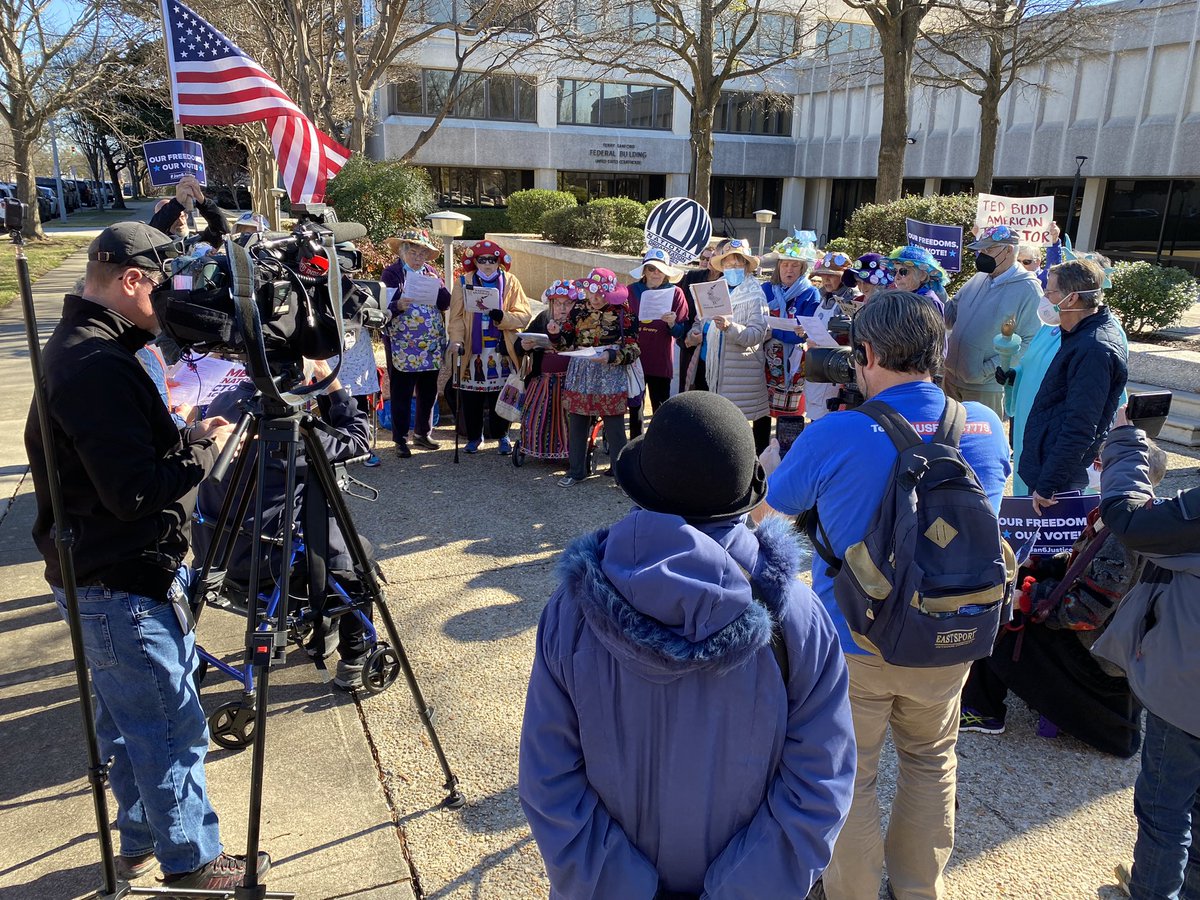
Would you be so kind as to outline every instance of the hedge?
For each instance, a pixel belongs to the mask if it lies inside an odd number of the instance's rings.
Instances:
[[[629,228],[643,228],[646,222],[648,214],[646,206],[640,202],[626,197],[597,198],[586,204],[587,208],[596,209],[611,209],[616,219],[616,227]]]
[[[574,196],[567,192],[538,189],[516,191],[508,197],[508,216],[512,230],[516,233],[537,233],[540,229],[540,222],[546,213],[555,210],[575,208],[578,204]]]
[[[1184,313],[1197,301],[1199,284],[1196,279],[1184,270],[1176,267],[1163,267],[1144,261],[1117,263],[1111,274],[1112,287],[1104,292],[1106,302],[1120,319],[1127,334],[1134,335],[1147,333],[1179,323]]]
[[[370,239],[379,242],[408,227],[424,227],[424,217],[436,207],[428,173],[423,168],[406,165],[397,161],[374,161],[363,155],[355,154],[328,184],[325,201],[335,209],[340,220],[358,222],[367,228]]]
[[[452,211],[461,213],[470,217],[471,221],[464,224],[464,232],[461,239],[468,241],[483,240],[487,232],[496,233],[509,233],[512,229],[508,209],[493,207],[454,207]]]

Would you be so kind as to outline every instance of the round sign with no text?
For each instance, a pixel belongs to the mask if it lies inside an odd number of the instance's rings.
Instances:
[[[692,262],[708,244],[712,236],[712,223],[707,210],[693,199],[680,197],[665,200],[650,213],[645,226],[646,243],[649,247],[664,250],[673,265],[680,265]]]

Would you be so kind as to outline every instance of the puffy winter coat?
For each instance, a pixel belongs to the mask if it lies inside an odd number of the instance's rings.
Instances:
[[[1200,686],[1200,560],[1200,488],[1193,488],[1172,499],[1154,499],[1148,476],[1148,447],[1145,434],[1131,425],[1113,430],[1104,448],[1101,481],[1101,516],[1106,525],[1132,550],[1144,554],[1148,561],[1138,585],[1130,591],[1113,617],[1106,632],[1094,646],[1092,652],[1124,669],[1133,693],[1152,713],[1200,739],[1200,705],[1196,699]]]
[[[769,415],[765,367],[765,358],[762,345],[768,334],[766,326],[766,297],[759,282],[750,277],[731,292],[731,304],[733,308],[733,321],[724,333],[707,320],[704,325],[705,377],[708,389],[732,401],[750,421]]]
[[[1019,475],[1027,487],[1047,499],[1060,492],[1081,489],[1087,485],[1086,469],[1096,457],[1108,431],[1127,380],[1127,352],[1124,335],[1118,323],[1105,306],[1076,325],[1072,331],[1061,330],[1061,346],[1043,378],[1025,424],[1021,456],[1018,462]]]
[[[550,876],[552,898],[650,900],[661,890],[703,896],[709,900],[804,897],[827,864],[851,800],[855,756],[845,663],[830,619],[811,590],[796,578],[801,559],[796,536],[782,520],[770,521],[753,533],[739,519],[695,528],[676,516],[637,510],[615,525],[577,540],[563,555],[561,584],[542,613],[521,738],[519,796]],[[786,684],[771,645],[773,619],[782,631],[789,674]],[[745,573],[750,572],[760,595],[758,603]]]

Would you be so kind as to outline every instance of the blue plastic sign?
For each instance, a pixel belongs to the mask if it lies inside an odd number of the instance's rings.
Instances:
[[[651,248],[663,250],[668,256],[672,265],[685,265],[692,262],[708,244],[712,236],[712,223],[707,210],[697,202],[689,198],[673,198],[662,201],[650,214],[645,225],[646,244]]]
[[[1029,555],[1033,557],[1047,557],[1063,552],[1068,552],[1087,526],[1087,516],[1100,504],[1099,494],[1085,495],[1056,496],[1056,502],[1040,517],[1033,510],[1031,497],[1003,497],[999,517],[1001,536],[1014,548],[1027,543],[1032,537],[1035,541]]]
[[[963,241],[963,227],[933,224],[906,218],[907,244],[927,249],[946,272],[960,272]]]
[[[183,140],[164,140],[144,143],[143,149],[152,185],[157,188],[177,184],[185,175],[194,175],[201,186],[206,185],[203,145],[198,142]]]

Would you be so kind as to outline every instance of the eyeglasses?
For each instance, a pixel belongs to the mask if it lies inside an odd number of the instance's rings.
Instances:
[[[1035,264],[1036,260],[1032,258],[1024,258],[1017,261],[1024,266],[1029,266]]]
[[[907,276],[913,271],[906,267],[899,267],[896,271],[896,276]]]
[[[480,256],[476,258],[476,264],[498,264],[498,257],[492,256]]]
[[[166,274],[160,271],[154,270],[139,269],[143,277],[151,283],[153,289],[160,287],[166,280]]]

